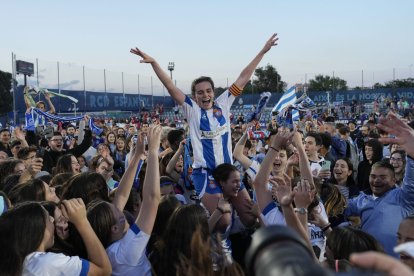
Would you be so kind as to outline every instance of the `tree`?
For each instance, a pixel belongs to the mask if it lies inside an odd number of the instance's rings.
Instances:
[[[309,83],[309,91],[331,91],[344,90],[348,90],[347,83],[346,81],[337,77],[330,78],[332,77],[329,76],[317,75],[316,74],[315,79],[311,79]]]
[[[11,85],[12,77],[11,73],[0,71],[0,115],[3,115],[11,111],[12,111],[12,104],[13,100],[11,92]]]
[[[383,87],[388,88],[410,88],[414,87],[414,78],[408,78],[406,79],[399,79],[387,82],[385,84]]]
[[[376,82],[373,86],[373,89],[385,88],[383,87],[385,86],[381,84],[377,82],[377,84]]]
[[[259,93],[267,91],[272,92],[283,92],[286,87],[286,83],[282,81],[280,76],[277,71],[272,65],[268,64],[265,68],[260,67],[255,70],[255,75],[256,79],[253,80],[253,85],[252,89],[254,93],[258,92]],[[247,84],[245,88],[248,88]]]

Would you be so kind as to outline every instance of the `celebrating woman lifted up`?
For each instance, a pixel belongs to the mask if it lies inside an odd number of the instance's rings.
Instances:
[[[193,182],[197,193],[203,204],[211,214],[217,207],[219,199],[223,197],[221,189],[212,176],[211,173],[217,166],[223,163],[227,163],[232,164],[232,160],[230,120],[230,108],[237,96],[241,95],[243,89],[250,79],[256,68],[264,56],[272,47],[277,45],[278,38],[274,33],[266,42],[264,46],[248,65],[244,68],[237,80],[223,93],[215,100],[214,84],[211,78],[203,76],[198,78],[193,81],[191,89],[192,93],[190,97],[186,95],[176,86],[169,76],[160,66],[155,59],[145,53],[138,48],[131,49],[130,52],[139,56],[142,58],[141,63],[150,63],[154,71],[175,101],[182,106],[190,127],[190,135],[194,153],[193,172]],[[247,213],[248,209],[245,203],[250,197],[242,185],[238,196],[232,199],[232,204],[238,212],[243,223],[248,226],[254,222],[255,218]],[[218,224],[223,226],[223,230],[229,225],[231,218],[229,214],[225,214]]]

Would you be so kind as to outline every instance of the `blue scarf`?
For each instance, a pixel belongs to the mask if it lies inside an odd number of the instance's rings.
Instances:
[[[96,126],[92,118],[90,118],[89,121],[89,126],[92,132],[93,133],[97,135],[98,136],[99,136],[103,133],[103,129]]]
[[[71,117],[63,117],[45,112],[41,110],[36,108],[32,108],[32,110],[36,112],[37,114],[42,116],[52,121],[69,122],[75,121],[79,121],[83,119],[84,118],[83,116]]]

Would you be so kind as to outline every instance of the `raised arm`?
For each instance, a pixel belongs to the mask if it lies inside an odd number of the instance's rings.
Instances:
[[[51,114],[55,114],[55,108],[51,100],[49,93],[45,92],[44,94],[45,98],[49,105],[50,109],[50,110],[47,112]]]
[[[240,162],[240,163],[245,170],[246,170],[251,166],[252,162],[248,157],[243,154],[243,151],[248,137],[246,131],[239,140],[235,146],[233,153],[233,157]]]
[[[301,179],[308,180],[311,187],[315,187],[312,174],[309,162],[303,144],[300,133],[296,132],[293,138],[293,144],[295,147],[299,156],[299,166]]]
[[[185,146],[186,139],[184,139],[184,140],[180,142],[179,147],[178,149],[170,160],[166,168],[166,173],[171,177],[175,179],[177,178],[178,173],[176,173],[174,174],[175,165],[176,165],[179,159],[180,155],[182,155],[184,148],[184,144]]]
[[[143,52],[138,48],[131,48],[130,52],[141,57],[142,58],[141,63],[149,63],[152,65],[154,72],[155,72],[159,79],[167,89],[169,93],[177,103],[181,105],[184,103],[185,99],[185,94],[178,88],[174,85],[174,83],[168,74],[163,70],[155,59]]]
[[[160,142],[161,130],[162,130],[161,126],[157,125],[150,128],[148,135],[148,147],[147,168],[145,177],[143,185],[143,199],[140,211],[136,221],[136,223],[141,230],[145,233],[150,235],[152,231],[154,224],[160,199],[160,177],[159,168],[158,153]]]
[[[287,131],[279,131],[274,137],[267,153],[263,161],[254,181],[254,188],[256,192],[257,201],[260,209],[262,212],[272,200],[271,193],[267,190],[267,185],[272,167],[274,160],[279,153],[279,151],[289,143],[294,133]]]
[[[110,275],[112,271],[111,265],[108,257],[105,250],[100,241],[96,235],[89,222],[86,215],[86,209],[84,203],[79,197],[78,199],[62,200],[62,212],[65,217],[69,219],[69,221],[73,223],[78,231],[85,245],[90,264],[88,275]]]
[[[145,146],[143,134],[141,132],[137,140],[135,147],[131,153],[132,155],[130,159],[129,164],[120,182],[119,186],[116,191],[114,199],[112,203],[122,212],[128,200],[132,186],[133,186],[134,180],[138,166],[139,162],[144,155]]]
[[[245,67],[238,78],[234,83],[238,88],[243,89],[250,79],[254,72],[256,68],[264,56],[272,47],[277,45],[277,43],[278,39],[277,34],[273,34],[267,41],[264,46],[251,62]]]
[[[295,230],[306,242],[311,252],[313,252],[312,246],[309,238],[307,229],[307,224],[304,225],[301,220],[307,220],[307,213],[301,214],[302,218],[300,218],[296,215],[292,204],[293,200],[298,192],[297,188],[293,193],[290,183],[290,178],[285,176],[284,178],[278,177],[271,180],[273,185],[272,189],[272,193],[276,196],[282,208],[283,212],[286,222],[287,226]],[[309,189],[309,185],[307,185],[309,199],[311,196]],[[304,188],[306,190],[306,184]],[[307,206],[304,207],[307,208]]]

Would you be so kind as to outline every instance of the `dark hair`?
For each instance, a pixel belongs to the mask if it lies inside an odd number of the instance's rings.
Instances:
[[[165,230],[162,240],[161,240],[155,244],[155,251],[152,258],[150,258],[156,275],[175,275],[176,267],[180,263],[180,258],[185,257],[191,259],[191,242],[193,234],[200,227],[202,241],[207,241],[209,237],[209,231],[207,214],[204,208],[198,205],[183,205],[176,209],[172,215]]]
[[[63,185],[68,181],[69,181],[74,174],[71,172],[65,172],[63,173],[59,173],[53,176],[53,177],[50,181],[49,185],[52,187],[62,186]]]
[[[404,164],[405,166],[406,162],[406,152],[403,150],[396,150],[390,154],[390,158],[391,157],[395,154],[400,154],[403,162],[404,162]],[[404,167],[403,165],[403,169]]]
[[[340,130],[338,130],[341,135],[347,135],[345,134],[350,133],[350,131],[349,127],[345,126],[342,127],[338,129]]]
[[[330,134],[326,133],[318,133],[318,134],[321,139],[321,144],[324,148],[329,149],[332,143],[332,138]],[[316,139],[315,137],[315,141],[316,142],[317,137]],[[311,137],[314,137],[314,136],[311,135]]]
[[[181,140],[185,134],[184,130],[182,129],[174,129],[170,131],[169,130],[167,137],[167,139],[169,143],[171,148],[175,151],[177,151],[179,146],[179,144],[181,141]]]
[[[0,182],[3,181],[5,177],[11,174],[14,174],[14,170],[17,164],[23,163],[23,161],[22,160],[14,159],[10,159],[0,163]]]
[[[17,206],[16,206],[0,216],[0,259],[2,260],[0,263],[0,270],[3,275],[21,275],[25,258],[29,254],[36,251],[40,245],[43,239],[46,226],[46,210],[37,202],[28,202]]]
[[[81,173],[73,176],[67,181],[63,187],[62,195],[62,199],[82,198],[82,199],[86,206],[87,204],[96,199],[100,199],[105,201],[109,201],[108,191],[108,187],[105,180],[101,174],[95,173],[91,173],[87,172],[85,173]]]
[[[81,155],[76,157],[78,160],[78,158],[82,158],[84,160],[85,164],[85,166],[89,165],[87,164],[87,160],[86,160],[85,156]]]
[[[71,157],[73,156],[74,158],[74,155],[70,154],[66,154],[61,156],[60,156],[57,161],[56,166],[53,171],[54,175],[56,175],[60,173],[72,173],[72,161]]]
[[[157,213],[150,239],[147,246],[147,252],[150,253],[152,252],[154,244],[162,237],[170,217],[177,208],[181,205],[178,199],[173,195],[166,195],[161,198],[159,205]]]
[[[138,206],[141,204],[142,200],[139,192],[137,188],[133,187],[132,186],[128,199],[124,208],[124,211],[128,211],[130,214],[134,216],[134,219],[136,219],[136,215],[137,215],[139,210],[137,206]]]
[[[9,193],[11,189],[19,183],[20,175],[18,174],[12,174],[10,175],[9,175],[0,182],[0,190],[4,191],[7,195]]]
[[[33,179],[23,183],[18,184],[12,188],[9,193],[9,197],[10,201],[14,204],[21,203],[27,201],[36,201],[38,202],[46,200],[46,192],[44,182],[38,179]]]
[[[356,229],[351,227],[336,227],[328,236],[327,241],[327,245],[331,251],[335,260],[344,259],[349,260],[350,255],[353,253],[371,251],[384,252],[382,246],[371,235],[361,230]]]
[[[322,139],[320,134],[315,132],[308,132],[306,136],[307,137],[313,137],[315,139],[315,143],[317,146],[321,146],[322,144]]]
[[[49,185],[49,184],[53,177],[51,174],[47,173],[47,174],[42,175],[38,177],[36,177],[37,179],[41,180]]]
[[[246,140],[246,142],[244,146],[244,147],[249,149],[249,151],[252,147],[252,144],[250,140]]]
[[[193,81],[191,87],[192,95],[194,96],[196,91],[195,90],[195,86],[200,83],[203,82],[208,82],[210,83],[213,90],[214,92],[214,84],[213,80],[210,77],[202,76],[198,78]]]
[[[0,134],[4,132],[8,132],[11,133],[9,129],[5,128],[4,128],[0,130]]]
[[[217,183],[220,184],[220,182],[223,182],[227,181],[233,171],[238,171],[236,167],[232,165],[227,163],[223,163],[216,167],[212,173],[213,176]]]
[[[373,151],[372,162],[373,163],[375,163],[379,161],[383,158],[383,146],[378,140],[374,139],[369,139],[365,144],[365,146],[367,146],[371,147]],[[364,151],[365,153],[365,148]],[[365,154],[364,155],[365,157]]]
[[[37,147],[35,146],[31,146],[29,147],[24,147],[19,150],[17,154],[17,158],[23,160],[24,160],[28,157],[29,153],[33,152],[37,152]]]
[[[109,202],[103,201],[98,199],[90,202],[87,207],[87,217],[94,231],[104,247],[105,249],[111,244],[112,240],[112,226],[116,224],[116,220],[112,212]]]

